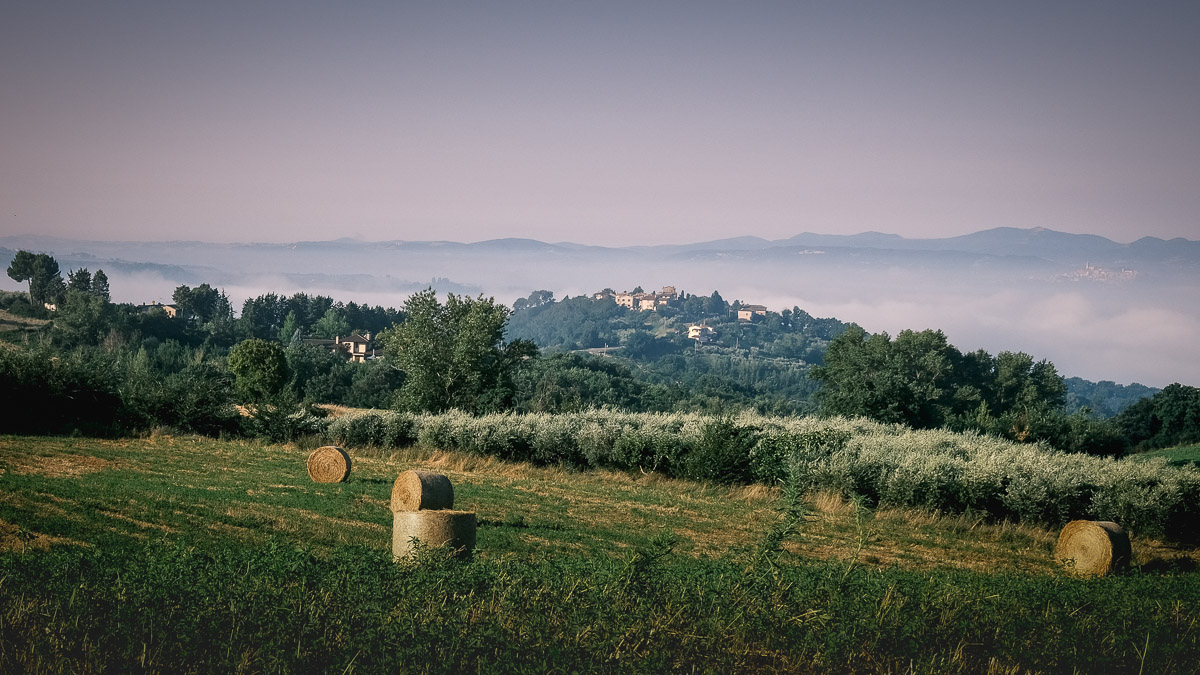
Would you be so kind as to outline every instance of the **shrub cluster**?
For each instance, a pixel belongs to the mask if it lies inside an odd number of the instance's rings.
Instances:
[[[110,354],[98,348],[79,348],[62,353],[40,346],[30,349],[0,349],[0,408],[6,412],[0,422],[0,432],[31,434],[80,434],[92,436],[114,436],[163,427],[210,435],[242,432],[241,420],[230,400],[232,381],[227,372],[207,360],[182,365],[178,370],[163,372],[148,366],[143,352]]]
[[[1060,452],[1041,445],[1021,444],[984,435],[933,430],[921,431],[859,419],[780,418],[746,414],[733,418],[686,414],[617,413],[597,410],[573,414],[502,414],[475,416],[455,411],[437,415],[371,411],[331,420],[325,432],[328,441],[349,446],[401,447],[412,443],[540,464],[562,464],[583,468],[656,471],[675,477],[729,483],[789,481],[804,490],[834,489],[878,505],[921,507],[947,512],[979,512],[990,516],[1059,525],[1075,517],[1115,521],[1137,533],[1184,537],[1200,514],[1200,468],[1170,466],[1165,460],[1133,461]]]

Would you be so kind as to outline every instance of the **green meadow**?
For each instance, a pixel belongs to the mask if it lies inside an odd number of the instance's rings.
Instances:
[[[1141,460],[1151,460],[1155,458],[1164,458],[1169,465],[1180,466],[1192,465],[1200,467],[1200,445],[1193,444],[1178,447],[1149,451],[1132,456],[1131,458]]]
[[[347,446],[354,468],[345,483],[315,484],[304,467],[314,443],[282,445],[160,435],[126,440],[0,436],[0,671],[7,672],[988,672],[1190,672],[1200,660],[1200,551],[1178,543],[1135,535],[1132,569],[1104,579],[1079,579],[1063,573],[1051,559],[1057,531],[1045,525],[874,504],[822,490],[800,494],[780,487],[716,485],[668,478],[656,472],[570,469],[418,447],[391,449]],[[467,563],[427,550],[416,561],[392,562],[389,494],[397,473],[414,467],[444,472],[455,485],[455,507],[478,513],[477,554]]]

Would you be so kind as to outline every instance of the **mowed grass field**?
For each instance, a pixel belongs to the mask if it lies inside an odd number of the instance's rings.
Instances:
[[[1133,569],[1116,577],[1088,581],[1064,575],[1052,561],[1055,530],[964,515],[866,508],[835,494],[808,495],[790,517],[780,488],[718,487],[638,474],[539,467],[423,448],[387,451],[348,447],[354,469],[345,483],[315,484],[305,472],[309,448],[165,435],[136,440],[0,437],[0,670],[54,672],[127,671],[168,672],[757,671],[800,672],[1190,672],[1200,660],[1200,551],[1135,536]],[[478,513],[477,554],[469,564],[430,554],[417,565],[391,562],[390,488],[398,473],[414,467],[445,473],[455,486],[455,507]]]

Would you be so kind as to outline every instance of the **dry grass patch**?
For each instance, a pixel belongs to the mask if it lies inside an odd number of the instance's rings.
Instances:
[[[808,501],[813,509],[820,513],[833,516],[843,516],[854,513],[856,506],[854,502],[845,498],[840,492],[823,491],[808,497]]]
[[[772,505],[780,499],[781,491],[778,487],[773,487],[760,484],[732,487],[727,490],[727,499],[754,505]]]
[[[89,546],[89,544],[68,538],[49,535],[30,530],[0,519],[0,552],[37,550],[44,551],[55,545],[66,545]]]
[[[819,493],[810,497],[809,504],[813,511],[797,533],[784,546],[785,550],[806,558],[854,560],[860,563],[881,568],[897,565],[919,569],[955,568],[982,571],[1006,570],[1034,573],[1047,573],[1056,569],[1050,553],[1057,533],[1045,528],[1007,522],[991,524],[976,516],[940,514],[934,511],[886,508],[871,511],[833,493]]]
[[[114,467],[114,462],[91,456],[63,454],[47,456],[6,454],[0,458],[4,465],[0,467],[0,473],[10,471],[17,475],[35,475],[51,478],[72,478],[105,470]]]
[[[1131,535],[1131,544],[1133,551],[1131,565],[1136,568],[1153,571],[1164,569],[1200,570],[1200,549],[1181,545],[1152,538],[1141,538]]]
[[[19,331],[29,333],[36,332],[45,328],[50,322],[50,320],[18,316],[6,310],[0,309],[0,332]],[[7,348],[17,348],[17,346],[6,343],[0,343]]]
[[[348,406],[332,404],[318,404],[313,406],[324,411],[327,417],[334,419],[353,413],[360,412],[367,412],[367,409],[353,408]]]

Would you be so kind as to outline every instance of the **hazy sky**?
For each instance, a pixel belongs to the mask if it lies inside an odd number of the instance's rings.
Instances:
[[[287,241],[334,238],[479,240],[507,236],[612,245],[695,241],[737,235],[783,238],[800,232],[849,233],[872,230],[938,238],[1004,225],[1096,233],[1126,243],[1144,235],[1200,239],[1200,2],[801,2],[300,2],[78,2],[0,0],[0,231],[109,239],[196,239],[210,241]]]

